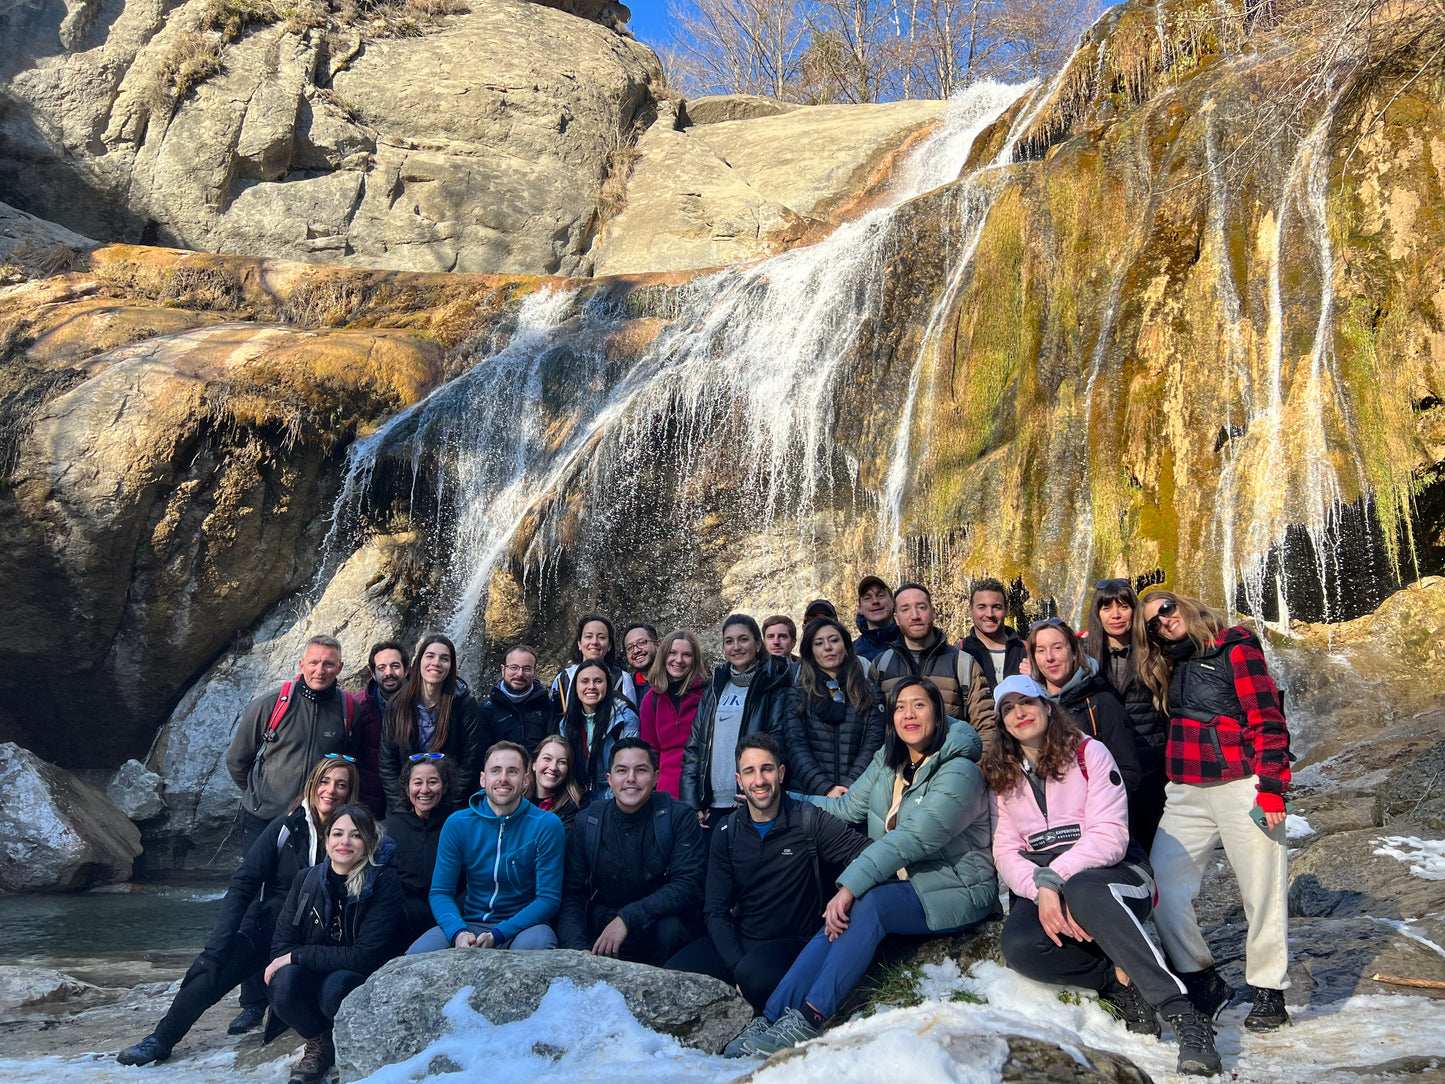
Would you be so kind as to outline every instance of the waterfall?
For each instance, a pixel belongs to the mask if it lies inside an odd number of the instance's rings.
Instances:
[[[857,466],[837,443],[838,398],[865,325],[878,318],[894,215],[909,200],[959,179],[976,138],[1029,88],[981,82],[959,92],[938,128],[898,168],[883,203],[820,242],[750,265],[724,269],[672,290],[667,318],[644,347],[618,360],[608,342],[639,322],[606,297],[540,291],[526,298],[506,346],[354,446],[327,538],[332,550],[352,541],[387,464],[409,470],[411,518],[432,516],[447,566],[433,614],[459,642],[479,643],[489,581],[500,562],[523,545],[529,568],[539,570],[569,545],[564,520],[574,512],[588,535],[605,536],[629,480],[645,467],[669,461],[679,479],[679,504],[731,474],[746,504],[748,526],[805,557],[818,495],[835,484],[840,462],[853,481]],[[950,239],[963,236],[961,252],[928,327],[937,329],[968,264],[994,182],[967,185],[957,222],[944,224]],[[911,361],[909,408],[898,424],[899,470],[906,467],[912,401],[925,357],[937,344],[934,330]],[[894,524],[903,495],[890,469],[889,495],[864,498],[893,508]]]

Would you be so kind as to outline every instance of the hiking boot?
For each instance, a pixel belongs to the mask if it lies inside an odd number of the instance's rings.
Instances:
[[[239,1035],[244,1034],[258,1027],[264,1021],[265,1007],[243,1006],[240,1011],[229,1024],[227,1030],[229,1035]]]
[[[751,1041],[751,1053],[765,1057],[817,1037],[822,1033],[821,1022],[815,1023],[796,1008],[788,1007],[778,1020]]]
[[[1228,1006],[1235,996],[1235,990],[1217,972],[1212,966],[1199,971],[1179,974],[1187,990],[1189,998],[1196,1008],[1210,1021],[1216,1020],[1224,1008]]]
[[[163,1043],[153,1032],[139,1042],[120,1051],[117,1055],[117,1060],[120,1064],[137,1066],[162,1062],[168,1059],[173,1048]]]
[[[728,1057],[737,1057],[748,1056],[756,1053],[752,1046],[752,1041],[770,1028],[771,1024],[764,1015],[758,1015],[751,1020],[734,1039],[729,1042],[723,1049],[722,1054]]]
[[[327,1031],[316,1037],[307,1040],[302,1057],[292,1069],[288,1084],[318,1084],[335,1064],[335,1052],[331,1032]]]
[[[1215,1045],[1213,1028],[1209,1018],[1197,1010],[1168,1016],[1168,1020],[1174,1032],[1179,1045],[1177,1068],[1181,1074],[1205,1076],[1213,1076],[1221,1070],[1221,1060]]]
[[[1113,1009],[1118,1018],[1124,1022],[1129,1032],[1159,1037],[1161,1031],[1157,1013],[1144,999],[1134,984],[1126,986],[1113,981],[1100,995],[1101,1002]]]
[[[1245,1029],[1256,1032],[1270,1031],[1291,1023],[1284,1001],[1283,991],[1264,987],[1255,987],[1253,1005],[1244,1022]]]

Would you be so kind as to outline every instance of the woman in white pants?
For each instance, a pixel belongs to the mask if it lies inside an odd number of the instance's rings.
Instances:
[[[1217,974],[1193,909],[1207,860],[1220,841],[1237,879],[1247,919],[1246,976],[1255,996],[1244,1027],[1256,1031],[1272,1030],[1289,1022],[1282,991],[1287,987],[1287,851],[1285,843],[1286,789],[1290,780],[1289,737],[1278,691],[1268,672],[1259,639],[1244,626],[1230,627],[1202,602],[1159,589],[1144,595],[1140,650],[1142,676],[1169,717],[1166,803],[1150,856],[1160,894],[1154,918],[1166,951],[1200,1011],[1213,1018],[1232,1000],[1234,990]]]

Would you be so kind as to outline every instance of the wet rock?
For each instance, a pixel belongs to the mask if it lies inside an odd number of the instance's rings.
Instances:
[[[1445,830],[1445,740],[1411,756],[1391,771],[1375,792],[1374,823],[1396,830],[1396,821],[1414,821],[1437,833]]]
[[[446,1028],[441,1008],[463,987],[473,987],[468,1006],[494,1024],[530,1018],[554,979],[566,978],[583,988],[602,981],[622,992],[628,1009],[644,1027],[672,1036],[684,1045],[715,1053],[753,1017],[749,1005],[724,983],[710,977],[667,970],[565,950],[541,952],[501,952],[485,950],[446,950],[392,960],[345,1000],[336,1021],[335,1036],[341,1080],[356,1080],[415,1055]]]
[[[141,851],[139,831],[101,791],[11,742],[0,744],[0,791],[6,798],[0,805],[0,891],[68,891],[130,878],[133,860]]]
[[[1152,1078],[1122,1055],[1090,1048],[1082,1048],[1088,1064],[1080,1064],[1073,1054],[1053,1043],[1019,1036],[1008,1036],[1009,1056],[1002,1069],[1001,1079],[1008,1084],[1052,1084],[1056,1082],[1074,1081],[1080,1084],[1150,1084]]]
[[[117,771],[106,791],[107,795],[120,811],[129,819],[136,822],[147,820],[160,814],[167,808],[161,794],[162,780],[159,775],[151,771],[138,761],[133,759],[125,762]]]
[[[6,965],[0,967],[0,1012],[57,1005],[78,1000],[99,992],[97,987],[52,969]]]

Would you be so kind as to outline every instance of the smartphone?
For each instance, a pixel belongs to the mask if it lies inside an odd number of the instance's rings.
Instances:
[[[1264,831],[1268,832],[1269,830],[1265,817],[1265,812],[1256,804],[1252,804],[1249,814],[1252,820]],[[1294,812],[1294,804],[1290,801],[1286,801],[1285,806],[1285,810],[1287,815]]]

